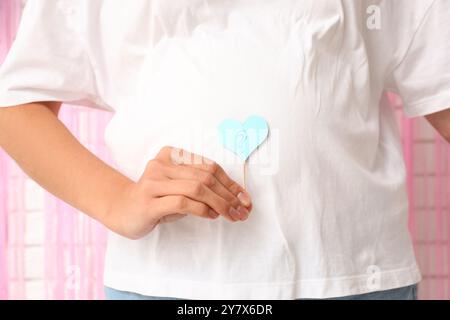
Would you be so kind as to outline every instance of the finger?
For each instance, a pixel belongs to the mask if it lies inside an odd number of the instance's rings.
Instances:
[[[192,180],[197,181],[202,183],[230,203],[233,207],[237,208],[241,203],[239,199],[232,193],[221,183],[217,179],[215,176],[208,172],[200,169],[188,166],[169,166],[165,171],[166,176],[170,179],[183,180]]]
[[[170,152],[171,163],[174,165],[187,166],[199,169],[207,172],[215,176],[220,183],[226,188],[235,196],[239,199],[244,206],[249,207],[251,206],[251,197],[245,189],[229,177],[220,165],[208,158],[192,153],[183,149],[172,148],[165,151],[164,155],[167,156]]]
[[[215,176],[219,182],[235,196],[239,199],[242,204],[243,205],[248,208],[251,207],[252,203],[251,198],[247,191],[241,186],[229,177],[222,167],[215,162],[211,161],[208,158],[206,162],[192,164],[191,167],[197,168],[204,171],[209,173]]]
[[[215,176],[218,181],[236,197],[238,198],[243,206],[251,210],[252,206],[251,198],[247,191],[228,176],[224,170],[215,162],[207,158],[190,152],[181,148],[167,147],[163,147],[156,158],[166,164],[182,167],[183,166],[187,166],[205,171]]]
[[[165,146],[160,150],[155,158],[156,159],[163,162],[167,164],[190,164],[199,161],[202,157],[183,149],[169,146]]]
[[[244,207],[234,208],[231,204],[214,192],[208,187],[198,181],[190,180],[165,180],[163,181],[156,181],[154,187],[149,189],[152,190],[152,196],[159,197],[170,195],[182,195],[198,202],[202,202],[219,214],[222,215],[232,221],[241,220],[245,220],[248,216],[248,211]]]
[[[220,215],[213,211],[210,207],[205,204],[201,202],[196,201],[184,196],[178,195],[171,195],[158,198],[153,200],[152,208],[160,218],[161,219],[166,216],[170,216],[175,214],[179,214],[184,215],[190,214],[209,219],[216,219]]]

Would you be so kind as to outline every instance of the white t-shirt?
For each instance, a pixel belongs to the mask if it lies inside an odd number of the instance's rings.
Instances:
[[[29,0],[14,45],[0,70],[0,106],[10,106],[34,101],[55,100],[115,111],[105,134],[106,140],[118,170],[135,181],[140,177],[147,162],[165,145],[180,147],[216,160],[238,182],[242,182],[242,162],[219,143],[217,127],[223,119],[232,118],[241,121],[254,114],[264,117],[270,126],[270,138],[249,158],[247,184],[255,208],[246,222],[230,223],[224,219],[208,220],[192,216],[159,226],[143,239],[129,240],[111,232],[106,257],[105,286],[147,295],[184,298],[265,299],[320,298],[358,294],[410,285],[421,280],[407,227],[408,206],[401,143],[393,111],[379,101],[385,89],[394,90],[404,98],[406,114],[414,118],[450,107],[450,0],[299,1],[295,0],[191,0],[77,1]]]

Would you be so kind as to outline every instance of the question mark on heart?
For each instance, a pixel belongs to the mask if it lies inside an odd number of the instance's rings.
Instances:
[[[237,148],[241,154],[245,150],[248,137],[246,132],[243,130],[242,130],[237,134],[236,138]]]
[[[251,154],[267,139],[269,132],[269,128],[266,120],[262,117],[255,115],[248,117],[244,123],[231,119],[227,119],[221,122],[218,128],[221,142],[224,147],[238,156],[243,162],[243,166],[244,188],[246,188],[246,171],[247,161]]]

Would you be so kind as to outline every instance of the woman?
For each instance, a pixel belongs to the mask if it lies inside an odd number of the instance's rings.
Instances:
[[[172,298],[197,299],[281,299],[324,298],[353,299],[414,299],[420,277],[407,227],[407,201],[401,145],[392,110],[379,101],[384,90],[396,91],[403,96],[408,117],[425,116],[450,141],[450,27],[450,3],[444,0],[350,1],[285,0],[225,1],[183,0],[171,1],[53,1],[45,0],[28,2],[15,43],[0,70],[0,107],[0,136],[1,145],[31,178],[55,195],[104,224],[110,231],[104,280],[109,298],[151,299]],[[109,167],[82,146],[56,117],[63,101],[115,112],[105,134],[116,168]],[[244,185],[243,160],[222,147],[217,128],[226,118],[243,121],[253,114],[265,118],[271,133],[247,161]]]

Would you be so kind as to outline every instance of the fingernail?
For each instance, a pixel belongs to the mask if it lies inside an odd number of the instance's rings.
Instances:
[[[219,215],[219,214],[212,210],[210,210],[209,213],[210,217],[214,219],[218,217]]]
[[[239,212],[240,220],[246,220],[248,218],[249,214],[249,212],[245,207],[239,206],[237,210]]]
[[[251,199],[248,193],[246,192],[240,192],[237,196],[237,197],[240,201],[245,207],[249,207],[251,204]]]
[[[229,211],[229,215],[235,220],[240,220],[240,214],[235,208],[231,207]]]

